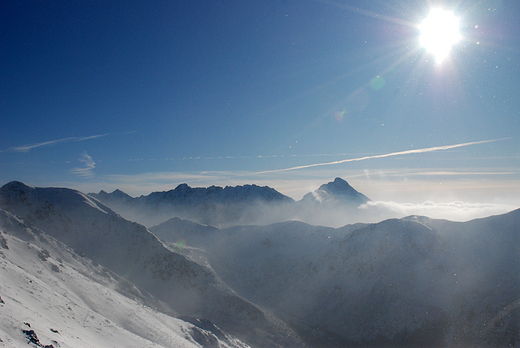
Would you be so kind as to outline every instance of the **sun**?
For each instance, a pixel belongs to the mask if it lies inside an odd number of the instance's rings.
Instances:
[[[418,27],[421,33],[420,38],[420,42],[423,47],[434,55],[437,63],[441,63],[449,54],[453,45],[457,43],[462,37],[459,31],[459,19],[450,12],[440,9],[432,9],[428,16]]]

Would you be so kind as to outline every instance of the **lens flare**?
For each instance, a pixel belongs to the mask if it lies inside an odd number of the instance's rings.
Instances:
[[[342,122],[344,120],[344,116],[346,112],[346,110],[344,109],[341,111],[336,111],[335,110],[334,115],[337,121]]]
[[[188,242],[184,239],[179,239],[181,240],[176,241],[174,244],[178,251],[182,251],[186,245],[187,243]]]
[[[373,78],[370,83],[371,88],[376,91],[380,90],[385,86],[386,82],[385,78],[381,76],[376,76],[378,77]]]

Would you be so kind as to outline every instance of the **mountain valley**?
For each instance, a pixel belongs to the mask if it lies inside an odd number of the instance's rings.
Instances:
[[[234,222],[228,214],[223,220],[228,227],[205,224],[175,216],[148,228],[120,215],[118,209],[134,199],[120,191],[109,194],[88,195],[67,188],[34,188],[19,182],[12,182],[0,188],[0,259],[2,263],[0,293],[0,347],[38,346],[69,347],[127,346],[152,347],[509,347],[520,345],[520,210],[461,223],[415,216],[372,223],[358,223],[336,228],[308,224],[295,218],[274,223],[244,224],[243,209]],[[215,203],[227,212],[236,204],[245,206],[246,210],[259,205],[289,206],[295,214],[302,204],[327,206],[346,198],[333,189],[338,186],[347,194],[349,210],[369,199],[337,179],[300,202],[294,202],[271,189],[251,185],[244,189],[192,189],[186,185],[169,193],[187,207],[198,204],[201,199],[209,203],[194,214],[198,215]]]

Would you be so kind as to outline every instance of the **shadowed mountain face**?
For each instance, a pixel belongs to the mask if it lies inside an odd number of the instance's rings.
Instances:
[[[133,198],[118,190],[111,193],[102,192],[89,194],[113,209],[126,218],[143,224],[149,227],[159,224],[173,217],[177,217],[216,227],[226,227],[242,225],[263,225],[295,219],[311,223],[327,224],[335,219],[325,214],[334,214],[353,217],[356,213],[357,207],[369,201],[367,197],[357,191],[341,178],[337,178],[332,182],[323,185],[317,190],[306,195],[301,201],[297,202],[273,189],[266,186],[248,185],[224,188],[216,186],[205,188],[193,188],[183,183],[173,190],[162,192],[154,192],[149,195]]]
[[[216,186],[212,186],[207,188],[192,188],[186,184],[181,184],[174,189],[166,192],[154,192],[147,196],[142,196],[136,199],[139,201],[145,201],[151,204],[158,204],[161,202],[169,202],[174,204],[187,206],[200,204],[201,202],[210,203],[244,203],[257,201],[272,202],[292,202],[292,199],[267,186],[262,187],[255,185],[248,185],[232,187],[228,186],[224,188]]]
[[[520,250],[520,209],[504,215],[460,223],[413,216],[408,218],[387,220],[379,223],[350,225],[337,229],[307,225],[299,222],[289,222],[267,226],[246,226],[210,231],[207,226],[187,225],[179,219],[151,228],[152,232],[169,242],[183,240],[183,253],[193,258],[205,259],[227,284],[243,296],[271,310],[294,328],[315,347],[449,347],[508,347],[520,342]]]

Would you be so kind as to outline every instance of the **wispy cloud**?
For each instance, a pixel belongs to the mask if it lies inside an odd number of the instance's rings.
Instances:
[[[85,152],[84,151],[82,155],[78,160],[78,161],[84,163],[83,167],[73,168],[70,172],[77,175],[81,177],[90,177],[94,176],[94,174],[93,170],[95,167],[95,162],[91,156],[90,156]]]
[[[493,142],[501,140],[509,139],[511,138],[504,138],[500,139],[497,139],[472,142],[450,145],[439,146],[427,148],[409,150],[378,155],[374,155],[355,158],[323,163],[319,163],[274,170],[264,171],[253,173],[254,174],[259,174],[272,173],[296,170],[309,168],[322,166],[326,166],[359,161],[396,156],[414,154],[432,152],[452,149],[462,147]]]
[[[52,146],[60,143],[71,142],[78,142],[103,137],[110,134],[99,134],[101,135],[96,135],[84,137],[71,137],[54,140],[33,144],[19,146],[11,147],[5,150],[0,150],[0,152],[27,152],[35,148],[47,146]]]

